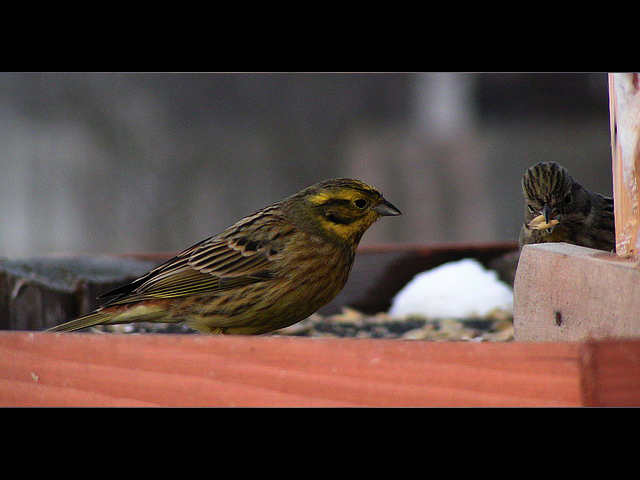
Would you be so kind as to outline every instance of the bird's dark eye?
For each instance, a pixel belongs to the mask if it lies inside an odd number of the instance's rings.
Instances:
[[[527,206],[528,210],[532,213],[536,212],[535,211],[533,207],[531,205],[527,204]]]
[[[571,203],[572,199],[572,195],[570,193],[566,195],[565,194],[564,200],[564,204],[567,205]]]
[[[363,199],[358,199],[354,201],[355,206],[360,209],[364,209],[367,205],[367,201]]]

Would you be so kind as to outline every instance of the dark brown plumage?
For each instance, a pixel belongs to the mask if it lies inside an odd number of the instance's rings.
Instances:
[[[550,242],[564,242],[607,251],[615,251],[615,233],[613,200],[603,195],[587,190],[575,181],[564,167],[554,162],[543,162],[530,167],[524,175],[522,181],[522,189],[525,200],[524,222],[519,237],[520,248],[526,244]]]
[[[224,231],[193,246],[129,284],[106,293],[102,297],[113,297],[94,312],[54,327],[49,331],[71,331],[95,325],[145,321],[178,323],[185,322],[192,328],[209,333],[259,334],[285,327],[302,320],[333,299],[343,287],[348,277],[359,241],[367,229],[381,216],[401,214],[378,191],[362,182],[350,179],[333,179],[319,183],[242,219]]]

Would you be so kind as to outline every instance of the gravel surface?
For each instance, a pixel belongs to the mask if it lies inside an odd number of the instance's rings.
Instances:
[[[330,316],[314,315],[289,327],[265,335],[277,335],[319,337],[384,338],[441,341],[513,341],[513,321],[510,315],[500,311],[492,312],[484,318],[474,319],[452,319],[448,318],[430,319],[412,316],[404,318],[394,318],[386,314],[368,315],[346,307],[340,314]],[[134,333],[196,333],[184,325],[141,323],[134,324],[92,327],[91,332]]]

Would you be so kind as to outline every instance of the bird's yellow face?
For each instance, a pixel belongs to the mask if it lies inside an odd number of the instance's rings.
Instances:
[[[325,234],[339,241],[357,244],[366,230],[380,217],[389,215],[393,216],[402,214],[399,210],[383,198],[382,194],[372,187],[360,181],[348,179],[338,179],[318,184],[300,193],[304,198],[302,205],[306,213],[305,217],[312,222]]]

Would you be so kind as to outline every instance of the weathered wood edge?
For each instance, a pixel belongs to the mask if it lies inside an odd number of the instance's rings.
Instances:
[[[640,271],[636,261],[619,257],[615,254],[564,243],[545,243],[534,245],[526,245],[521,252],[514,285],[514,329],[516,341],[586,341],[592,339],[640,337],[640,287]]]

